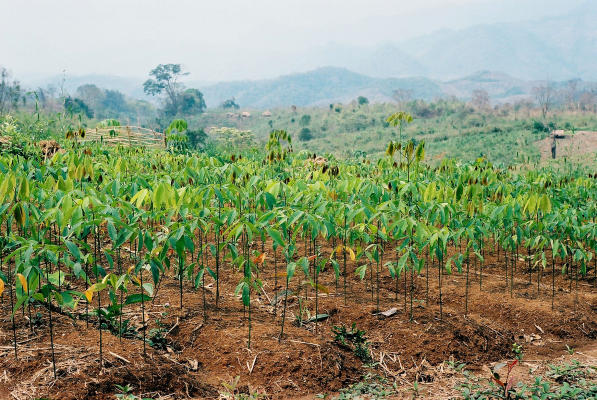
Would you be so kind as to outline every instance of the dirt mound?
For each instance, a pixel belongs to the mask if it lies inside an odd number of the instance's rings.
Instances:
[[[557,148],[557,158],[578,156],[597,152],[597,132],[593,131],[577,131],[574,135],[570,134],[566,134],[562,131],[555,131],[556,136],[561,138],[556,138]],[[550,136],[536,143],[541,155],[542,160],[546,160],[551,158],[551,148],[553,137]]]

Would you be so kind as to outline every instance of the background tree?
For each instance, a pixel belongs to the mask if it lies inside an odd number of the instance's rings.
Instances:
[[[145,93],[152,96],[156,96],[165,93],[169,102],[171,107],[177,111],[179,99],[184,85],[178,82],[180,77],[188,75],[188,73],[182,71],[182,68],[180,64],[160,64],[150,71],[150,76],[154,77],[145,81],[143,85]]]
[[[240,108],[238,104],[236,102],[234,96],[233,98],[225,100],[222,104],[221,107],[224,109],[233,109],[237,110]]]
[[[488,109],[490,104],[490,100],[489,95],[487,91],[483,89],[477,89],[472,92],[472,99],[471,101],[474,107],[478,109],[483,110]]]
[[[0,117],[6,112],[11,109],[16,109],[22,96],[22,90],[20,85],[18,81],[12,80],[9,73],[7,69],[3,68],[0,68]]]
[[[74,98],[68,95],[64,100],[64,110],[72,115],[73,114],[81,114],[89,118],[93,118],[94,114],[92,109],[82,100],[78,98]]]
[[[310,129],[306,127],[302,128],[299,134],[299,140],[304,141],[304,142],[313,139],[313,135]]]
[[[104,96],[102,102],[103,110],[105,115],[102,115],[105,117],[117,115],[128,111],[128,105],[123,94],[116,90],[104,90]]]
[[[579,108],[584,111],[593,111],[595,110],[595,106],[597,103],[597,92],[587,91],[585,91],[579,95]]]
[[[152,96],[165,95],[163,111],[167,117],[172,117],[179,114],[188,115],[201,113],[205,110],[206,106],[202,93],[196,89],[185,89],[184,85],[178,81],[183,76],[189,75],[183,71],[180,64],[161,64],[149,72],[152,77],[145,81],[143,85],[145,93]]]
[[[360,106],[364,105],[369,104],[369,99],[363,96],[358,96],[357,101],[359,106]]]
[[[305,115],[302,115],[299,121],[299,124],[302,126],[308,126],[311,122],[311,115],[307,114],[303,114]]]
[[[400,105],[401,105],[410,101],[413,99],[413,90],[411,89],[404,89],[400,88],[395,90],[394,91],[392,95],[392,96],[396,102]]]
[[[197,89],[190,88],[184,91],[181,96],[180,108],[180,112],[186,115],[199,114],[204,112],[206,108],[206,104],[202,93]]]
[[[75,92],[75,96],[83,101],[96,112],[102,108],[103,108],[103,103],[105,96],[105,94],[103,90],[99,88],[94,84],[85,84],[78,87]]]
[[[547,114],[551,108],[553,103],[553,90],[550,84],[546,82],[546,84],[536,87],[534,87],[532,91],[541,110],[543,118],[545,119]]]
[[[578,97],[579,92],[578,88],[580,81],[579,79],[574,79],[568,81],[565,88],[562,89],[562,99],[566,107],[571,110],[574,110],[578,108]]]

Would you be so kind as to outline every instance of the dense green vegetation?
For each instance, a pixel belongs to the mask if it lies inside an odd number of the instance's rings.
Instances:
[[[216,292],[208,297],[203,290],[203,314],[208,300],[219,307],[221,274],[237,277],[236,294],[247,311],[247,347],[251,347],[252,298],[262,284],[262,271],[274,269],[274,280],[279,276],[277,268],[285,272],[280,325],[279,341],[284,341],[287,297],[295,276],[301,274],[309,286],[299,285],[297,291],[300,303],[318,317],[318,293],[334,291],[348,305],[346,278],[350,273],[370,282],[372,303],[379,311],[380,277],[386,274],[394,278],[396,301],[400,291],[411,300],[407,313],[412,321],[417,311],[413,306],[414,279],[424,272],[428,286],[430,268],[438,271],[439,315],[442,320],[442,275],[464,273],[467,296],[460,312],[468,313],[469,269],[474,262],[483,272],[484,254],[495,251],[506,260],[504,293],[514,294],[514,275],[527,276],[539,293],[544,270],[550,274],[552,308],[556,298],[555,275],[567,275],[573,292],[581,281],[597,275],[597,184],[594,176],[577,167],[564,170],[545,168],[515,174],[482,158],[463,163],[446,158],[435,168],[425,163],[425,141],[393,140],[378,161],[336,160],[318,164],[309,152],[295,152],[291,135],[282,130],[272,130],[264,150],[250,149],[210,155],[175,146],[162,151],[125,146],[112,147],[82,142],[85,130],[60,141],[66,150],[44,159],[35,143],[38,136],[22,129],[26,126],[5,118],[1,136],[19,140],[20,147],[7,146],[0,157],[1,291],[13,310],[12,323],[21,313],[48,312],[52,334],[52,310],[65,310],[95,326],[100,332],[99,352],[102,363],[102,330],[141,339],[143,354],[153,341],[143,332],[128,331],[122,310],[140,304],[143,323],[145,302],[152,300],[164,280],[175,280],[179,286],[179,307],[184,308],[184,296],[197,295],[184,289],[183,282],[189,282],[196,288],[205,288],[206,282],[213,282]],[[186,122],[177,119],[170,126],[171,132],[185,132]],[[406,114],[396,114],[386,120],[397,126]],[[335,289],[320,284],[323,275],[335,283]],[[354,270],[348,269],[348,259],[362,264]],[[362,334],[338,330],[340,337]],[[312,118],[299,118],[306,125],[314,123]],[[14,342],[14,356],[18,358],[18,345]],[[335,117],[343,112],[324,111]],[[309,300],[309,290],[314,291],[314,301]],[[324,253],[324,243],[333,250]]]
[[[436,165],[441,158],[450,157],[471,161],[482,155],[493,162],[508,165],[539,161],[539,152],[536,142],[547,137],[552,129],[563,129],[570,133],[574,130],[597,130],[597,114],[561,111],[552,112],[545,120],[538,111],[528,107],[506,105],[492,109],[481,109],[471,104],[455,100],[439,100],[434,102],[412,101],[404,104],[402,108],[414,116],[414,121],[403,129],[404,139],[425,140],[428,161]],[[243,117],[236,113],[214,110],[190,120],[207,128],[224,126],[251,131],[257,139],[263,140],[271,129],[286,129],[295,139],[296,149],[305,149],[318,154],[330,153],[343,158],[366,157],[376,159],[383,155],[388,141],[398,139],[399,129],[390,125],[385,119],[397,108],[392,104],[377,104],[361,105],[354,102],[349,104],[332,104],[324,108],[272,109],[271,115],[251,110],[251,117]]]

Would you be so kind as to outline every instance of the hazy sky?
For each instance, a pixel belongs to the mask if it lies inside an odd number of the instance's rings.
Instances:
[[[368,46],[389,42],[397,42],[443,28],[459,29],[475,24],[524,20],[565,13],[585,0],[291,0],[0,0],[0,65],[10,69],[16,77],[24,80],[56,75],[65,70],[70,75],[109,74],[142,78],[158,63],[182,63],[191,74],[190,80],[204,81],[265,78],[315,67],[304,61],[310,51],[332,43]]]

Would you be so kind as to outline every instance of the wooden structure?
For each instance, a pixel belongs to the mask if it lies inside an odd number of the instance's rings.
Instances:
[[[166,148],[165,134],[150,129],[136,126],[110,126],[108,127],[88,129],[84,138],[79,140],[82,142],[97,142],[109,144],[116,144],[132,146],[139,146],[155,148]]]

